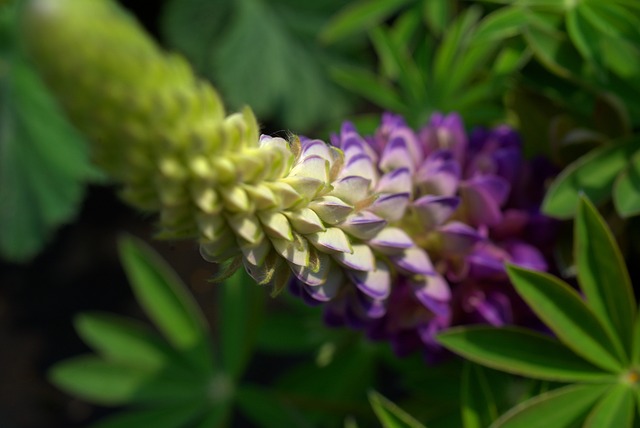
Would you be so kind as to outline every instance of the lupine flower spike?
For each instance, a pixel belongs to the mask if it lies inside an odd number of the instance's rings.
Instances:
[[[409,342],[431,347],[434,332],[456,321],[458,309],[497,324],[511,321],[508,295],[499,287],[485,287],[483,281],[506,281],[502,264],[505,260],[545,269],[544,259],[535,247],[526,243],[525,233],[535,215],[535,206],[521,206],[511,190],[518,184],[520,153],[516,135],[506,127],[466,137],[459,117],[434,115],[428,127],[416,134],[397,116],[385,115],[377,133],[371,139],[360,136],[352,125],[346,123],[330,145],[318,140],[294,137],[289,140],[262,135],[251,109],[228,115],[212,85],[198,78],[180,56],[165,53],[148,38],[134,19],[107,0],[32,0],[25,11],[25,37],[38,67],[76,125],[92,138],[96,162],[121,185],[124,199],[146,212],[158,212],[161,238],[197,238],[204,259],[222,264],[223,275],[242,265],[259,284],[270,286],[275,294],[290,284],[290,289],[309,303],[326,303],[326,321],[367,329],[374,336],[391,339],[401,352]]]

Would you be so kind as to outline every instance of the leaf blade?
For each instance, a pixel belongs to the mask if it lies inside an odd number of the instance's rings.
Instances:
[[[634,395],[632,387],[627,384],[617,384],[611,388],[594,407],[585,421],[584,428],[611,427],[632,427],[634,404]]]
[[[554,339],[535,332],[517,327],[498,328],[486,326],[472,326],[468,327],[454,327],[438,335],[437,340],[448,349],[472,361],[495,369],[538,379],[557,381],[600,381],[610,376],[602,371],[597,367],[585,361],[558,341]]]
[[[383,428],[425,428],[422,424],[394,403],[375,391],[370,391],[368,395],[370,403]]]
[[[575,226],[574,250],[578,274],[578,281],[591,307],[602,322],[614,332],[620,340],[623,346],[629,346],[631,342],[633,327],[636,311],[632,285],[626,266],[618,245],[606,223],[593,205],[586,197],[582,196],[579,203]],[[626,348],[627,354],[631,354],[631,348]]]
[[[562,281],[546,273],[525,269],[512,265],[508,265],[507,269],[510,279],[518,293],[536,314],[557,336],[560,340],[577,354],[597,366],[615,373],[621,370],[625,356],[619,342],[613,340],[596,316],[575,291]]]

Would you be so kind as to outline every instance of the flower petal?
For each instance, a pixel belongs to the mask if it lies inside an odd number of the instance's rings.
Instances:
[[[412,193],[413,190],[412,175],[409,169],[405,168],[399,168],[385,174],[381,177],[376,189],[380,193]]]
[[[387,225],[387,221],[367,211],[361,211],[352,214],[339,224],[339,227],[351,235],[362,240],[367,240],[372,238]]]
[[[330,227],[323,231],[318,232],[306,235],[306,237],[312,245],[320,250],[320,251],[328,253],[344,253],[346,252],[351,253],[353,250],[349,239],[343,231],[336,227]]]
[[[362,244],[352,244],[353,252],[351,253],[342,253],[334,254],[333,257],[338,263],[350,269],[361,271],[372,271],[375,267],[375,258],[369,246]]]
[[[348,203],[353,205],[369,196],[369,192],[371,185],[371,181],[363,177],[357,176],[347,176],[333,183],[333,189],[330,194]]]
[[[398,193],[394,194],[381,194],[379,198],[369,207],[370,211],[375,214],[390,222],[394,222],[400,220],[404,215],[407,206],[409,202],[410,194],[408,193]]]
[[[434,275],[435,273],[431,260],[425,251],[417,247],[413,247],[403,251],[402,253],[390,256],[390,258],[398,269],[404,273],[410,275],[416,274],[425,275]]]
[[[296,231],[303,234],[313,233],[325,230],[325,226],[319,216],[311,209],[306,207],[295,211],[285,211],[284,214],[289,220]]]
[[[384,254],[396,254],[400,251],[413,247],[415,245],[412,239],[402,229],[394,227],[386,227],[379,232],[375,237],[368,241],[368,244],[373,248]]]
[[[317,198],[308,205],[324,222],[332,225],[343,221],[353,210],[353,206],[350,205],[336,197],[332,196],[322,196],[324,197]]]
[[[388,267],[383,261],[376,261],[375,269],[367,272],[355,271],[347,271],[347,276],[357,287],[360,291],[373,299],[384,299],[388,297],[391,291],[391,275]]]
[[[451,216],[458,206],[460,201],[457,197],[426,195],[416,200],[411,204],[416,213],[421,224],[426,231],[430,231],[444,224]]]

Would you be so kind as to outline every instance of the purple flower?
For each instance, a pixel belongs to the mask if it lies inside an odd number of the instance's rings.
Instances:
[[[385,112],[380,126],[372,137],[360,137],[351,124],[345,124],[340,134],[332,137],[332,143],[345,151],[347,162],[362,153],[375,164],[378,179],[372,184],[381,192],[366,212],[376,215],[372,220],[364,213],[350,220],[349,226],[374,224],[378,214],[392,222],[393,226],[369,241],[374,251],[385,255],[394,267],[388,287],[369,289],[365,280],[353,279],[358,286],[326,305],[325,318],[329,325],[343,325],[366,330],[372,339],[389,341],[399,356],[421,349],[428,360],[435,360],[443,353],[433,336],[449,326],[471,323],[510,324],[532,318],[514,315],[528,312],[509,283],[504,266],[508,262],[534,269],[546,270],[548,266],[546,251],[553,237],[554,223],[538,211],[543,191],[534,187],[541,181],[531,179],[531,163],[523,158],[519,136],[509,127],[501,126],[491,129],[475,129],[468,135],[458,114],[434,114],[428,124],[417,133],[408,127],[402,117]],[[550,177],[550,168],[542,170]]]

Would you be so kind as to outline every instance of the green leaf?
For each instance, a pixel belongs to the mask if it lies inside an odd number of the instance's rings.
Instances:
[[[152,408],[139,410],[123,411],[107,418],[91,426],[91,428],[138,428],[142,427],[165,428],[181,428],[190,425],[202,412],[205,404],[202,400],[175,405],[169,405],[158,408]],[[213,424],[208,427],[213,428]]]
[[[586,420],[583,426],[585,428],[614,427],[631,427],[634,417],[634,390],[631,385],[625,384],[617,384],[611,388],[592,410]]]
[[[481,428],[486,427],[498,417],[496,404],[484,370],[479,366],[466,361],[463,370],[462,390],[461,405],[462,417],[464,428]]]
[[[373,409],[383,428],[425,428],[422,424],[395,404],[380,394],[374,391],[369,391],[369,400]]]
[[[273,390],[249,384],[245,384],[240,387],[237,398],[239,407],[242,409],[243,414],[253,421],[256,426],[260,426],[265,428],[298,427],[302,428],[311,426],[305,419],[303,415],[297,411],[292,407]]]
[[[636,320],[635,318],[634,326],[632,344],[632,352],[631,356],[632,364],[636,366],[640,364],[640,316],[636,315]]]
[[[440,37],[447,29],[454,13],[454,4],[449,0],[431,0],[427,1],[423,1],[424,15],[425,21],[435,36]]]
[[[558,381],[600,381],[611,376],[592,364],[588,363],[555,339],[535,332],[517,327],[496,328],[487,326],[471,326],[467,327],[454,327],[438,335],[437,339],[444,346],[450,350],[472,361],[500,370],[524,376],[540,379]]]
[[[168,365],[180,365],[179,355],[163,341],[159,336],[137,321],[108,313],[99,313],[84,313],[78,316],[75,321],[75,327],[81,338],[105,359],[135,367],[140,367],[151,370],[159,370]]]
[[[213,428],[224,427],[228,426],[227,421],[231,414],[232,410],[232,406],[226,402],[225,404],[213,405],[207,410],[207,412],[199,423],[194,425],[194,428]]]
[[[501,8],[494,11],[489,14],[481,20],[475,33],[472,42],[473,44],[486,43],[495,43],[514,36],[521,35],[523,28],[529,23],[525,8],[524,9],[516,5]]]
[[[576,50],[563,33],[551,31],[538,25],[532,25],[526,27],[524,31],[524,36],[528,46],[532,49],[536,58],[551,72],[565,78],[569,78],[573,77],[580,71],[582,64],[582,60]]]
[[[253,352],[256,336],[260,326],[264,309],[264,289],[257,286],[244,269],[240,269],[228,280],[219,286],[220,300],[219,311],[221,312],[220,329],[221,340],[220,347],[222,355],[222,363],[225,370],[234,378],[240,378]]]
[[[584,293],[590,306],[603,324],[607,326],[616,334],[623,346],[629,346],[626,350],[629,355],[634,320],[636,312],[636,305],[630,278],[623,257],[615,240],[605,221],[587,198],[581,196],[575,223],[574,242],[574,250],[579,283],[581,289]]]
[[[562,342],[586,360],[604,369],[615,373],[619,373],[626,358],[619,342],[613,340],[591,309],[585,304],[580,295],[567,284],[547,273],[525,269],[512,265],[508,265],[507,270],[512,283],[519,294],[536,314],[557,336]]]
[[[196,380],[177,377],[164,377],[162,372],[107,362],[94,356],[79,356],[57,364],[50,370],[49,375],[50,381],[63,390],[93,402],[105,405],[118,405],[136,402],[147,403],[191,401],[205,394],[205,379]]]
[[[202,370],[206,372],[211,372],[213,359],[209,345],[208,328],[205,320],[197,304],[177,276],[163,260],[148,247],[139,240],[129,237],[124,237],[119,241],[120,257],[129,281],[137,300],[147,314],[175,348],[181,351]]]
[[[594,403],[599,399],[610,386],[606,384],[602,385],[597,384],[593,385],[571,385],[545,393],[528,400],[521,404],[516,406],[502,416],[490,428],[540,428],[576,426],[577,422],[581,421]]]
[[[640,150],[633,155],[625,169],[620,173],[615,181],[613,188],[613,199],[617,212],[623,217],[628,217],[640,214]]]
[[[29,65],[16,53],[10,56],[4,55],[0,58],[0,132],[0,256],[13,262],[24,262],[36,255],[50,238],[57,227],[69,221],[75,216],[84,195],[86,182],[97,179],[98,175],[89,162],[88,146],[75,129],[66,121],[42,82]]]
[[[348,107],[347,97],[322,73],[328,63],[336,63],[335,59],[317,45],[313,37],[304,34],[292,27],[299,18],[287,19],[296,9],[279,3],[273,4],[259,0],[239,0],[234,3],[234,13],[229,20],[228,28],[219,39],[217,48],[211,51],[212,59],[208,75],[216,82],[223,96],[232,107],[239,108],[248,104],[262,120],[276,116],[293,129],[306,128],[333,118],[343,116]],[[315,20],[323,18],[319,16],[302,22],[311,27]]]
[[[566,23],[568,35],[583,57],[597,67],[602,66],[602,60],[599,47],[600,47],[601,35],[584,17],[580,6],[582,1],[578,6],[569,10],[566,16]]]
[[[333,18],[320,34],[320,39],[328,44],[356,33],[363,32],[383,22],[390,16],[407,4],[411,3],[415,0],[362,0],[362,1],[351,3]]]
[[[336,66],[330,69],[330,73],[332,77],[338,84],[383,108],[400,113],[408,110],[400,98],[392,87],[387,83],[378,78],[375,74],[365,69],[343,66],[340,67]]]
[[[564,219],[574,217],[578,205],[579,193],[583,192],[595,205],[601,203],[610,198],[613,184],[617,176],[627,163],[637,141],[633,140],[627,142],[603,147],[593,150],[566,167],[554,181],[548,190],[543,201],[542,209],[545,214]]]

